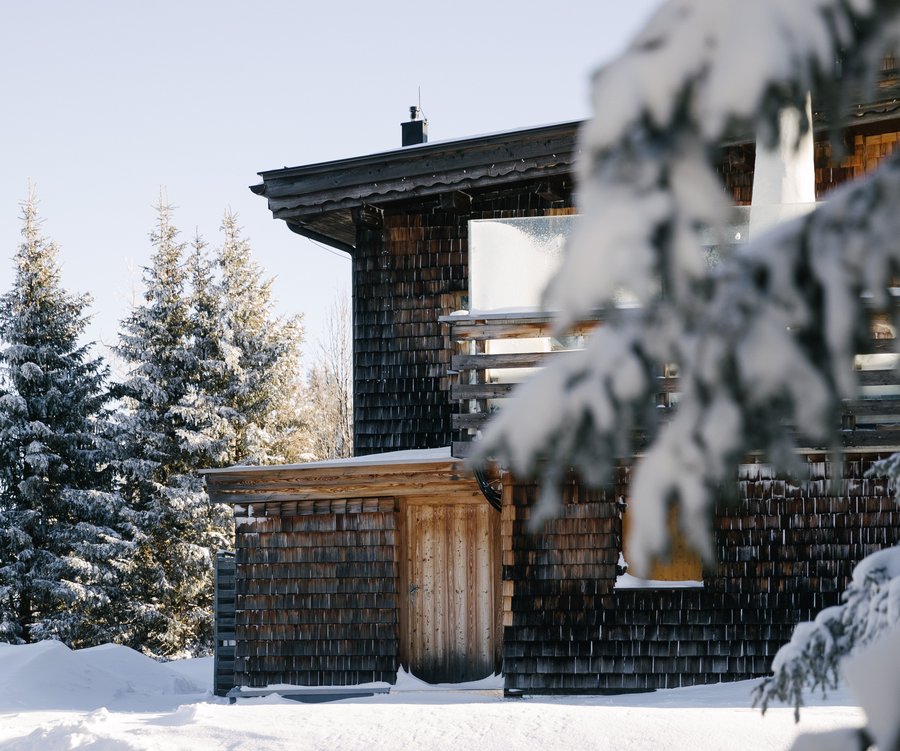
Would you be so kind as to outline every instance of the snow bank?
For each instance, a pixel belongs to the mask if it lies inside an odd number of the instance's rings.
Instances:
[[[25,646],[0,645],[0,751],[58,751],[83,748],[98,751],[212,751],[227,748],[238,751],[359,750],[371,751],[428,750],[582,749],[722,751],[785,748],[800,731],[828,732],[842,726],[862,724],[862,714],[839,695],[825,706],[805,708],[799,727],[794,725],[791,709],[770,709],[765,718],[747,706],[754,681],[620,696],[547,697],[503,700],[497,676],[468,684],[430,685],[401,670],[393,693],[324,704],[304,704],[277,697],[243,699],[233,706],[207,692],[212,676],[210,659],[159,664],[125,647],[109,646],[73,651],[54,641]]]
[[[162,706],[172,708],[187,698],[203,695],[211,679],[212,668],[210,659],[205,661],[210,677],[206,683],[198,681],[199,675],[190,673],[196,669],[177,669],[155,661],[127,647],[112,645],[73,651],[58,641],[45,641],[34,644],[18,646],[0,643],[0,712],[22,709],[62,709],[95,710],[106,706],[129,710]]]
[[[618,590],[633,589],[671,589],[694,588],[704,588],[704,583],[699,580],[661,580],[643,579],[627,573],[617,575],[617,577],[614,588]]]
[[[392,694],[417,691],[498,691],[504,689],[504,683],[502,675],[494,674],[480,680],[455,684],[430,684],[416,677],[401,666],[397,674],[397,680],[391,691]]]

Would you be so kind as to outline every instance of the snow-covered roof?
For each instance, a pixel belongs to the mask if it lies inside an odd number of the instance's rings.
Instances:
[[[331,461],[269,466],[237,466],[203,471],[210,498],[217,502],[241,505],[249,503],[290,503],[370,499],[376,501],[380,498],[406,496],[429,496],[446,498],[458,494],[469,498],[478,492],[478,485],[472,471],[463,464],[462,460],[453,458],[448,447],[433,449],[398,451]]]
[[[575,130],[583,124],[583,120],[561,121],[532,126],[526,126],[500,131],[496,131],[455,138],[441,139],[361,156],[337,159],[300,166],[261,171],[257,174],[264,178],[273,175],[283,175],[303,174],[307,172],[352,166],[362,160],[384,161],[400,155],[405,156],[415,153],[418,158],[423,158],[430,152],[443,150],[449,147],[456,148],[498,140],[504,141],[527,135],[560,129],[567,130]]]
[[[202,470],[201,474],[230,474],[237,471],[244,472],[284,470],[313,470],[373,466],[422,464],[455,461],[451,455],[450,447],[395,451],[362,456],[331,460],[285,465],[235,465],[223,468]]]

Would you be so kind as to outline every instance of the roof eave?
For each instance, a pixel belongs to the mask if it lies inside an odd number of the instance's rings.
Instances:
[[[259,173],[264,182],[250,187],[255,194],[265,196],[274,217],[285,221],[293,231],[349,252],[355,244],[355,228],[352,222],[352,211],[364,206],[383,206],[403,201],[432,199],[455,191],[471,191],[526,180],[572,173],[577,153],[577,135],[581,121],[456,140],[426,144],[365,156]]]

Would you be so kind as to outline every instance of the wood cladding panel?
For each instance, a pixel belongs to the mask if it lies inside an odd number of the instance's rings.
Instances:
[[[332,513],[353,513],[385,510],[384,505],[391,505],[396,497],[426,492],[436,495],[457,492],[461,478],[469,477],[470,471],[452,462],[444,461],[403,465],[386,464],[380,467],[339,467],[321,475],[308,470],[297,472],[274,469],[268,472],[211,474],[207,476],[207,485],[213,498],[218,502],[233,504],[237,515],[252,517],[279,515],[287,516]]]
[[[475,680],[489,675],[498,669],[500,649],[499,614],[499,515],[485,502],[462,504],[418,503],[411,498],[404,507],[406,547],[401,589],[407,593],[402,621],[405,629],[404,657],[408,666],[416,676],[431,682],[453,682]]]
[[[214,643],[214,693],[218,696],[225,696],[234,685],[235,636],[235,562],[234,553],[220,551],[216,553],[214,564],[214,620],[215,624]]]
[[[814,618],[821,609],[838,603],[855,564],[866,555],[900,541],[900,512],[885,481],[864,476],[879,453],[850,454],[836,473],[827,454],[805,454],[806,476],[795,482],[776,476],[767,465],[754,463],[741,466],[736,505],[721,505],[715,517],[716,569],[705,574],[703,589],[615,590],[615,564],[622,540],[618,498],[627,496],[628,472],[620,467],[612,489],[591,492],[571,481],[564,489],[564,515],[548,523],[541,534],[531,534],[527,522],[538,491],[534,484],[514,481],[505,484],[501,526],[503,617],[504,630],[503,665],[507,688],[537,693],[554,693],[661,688],[755,677],[768,673],[774,652],[789,639],[796,623]]]
[[[238,685],[257,687],[277,683],[312,685],[348,685],[371,681],[393,681],[398,663],[398,595],[399,551],[398,520],[394,499],[376,499],[383,511],[345,511],[358,506],[353,501],[341,506],[343,512],[283,516],[278,514],[236,518],[236,545],[235,678]],[[359,499],[358,508],[371,507],[370,499]]]

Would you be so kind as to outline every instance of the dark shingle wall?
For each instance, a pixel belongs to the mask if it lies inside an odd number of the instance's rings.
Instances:
[[[775,478],[765,465],[743,465],[739,482],[739,503],[721,510],[715,524],[718,568],[706,577],[704,589],[646,590],[613,590],[621,527],[615,498],[627,495],[627,472],[620,470],[615,489],[589,492],[572,482],[566,488],[563,517],[550,522],[542,535],[529,535],[526,522],[537,491],[533,484],[517,482],[507,492],[503,511],[504,665],[508,688],[540,693],[659,688],[748,678],[766,674],[777,648],[789,639],[795,623],[813,618],[822,608],[837,604],[856,563],[867,554],[900,541],[900,515],[884,481],[863,477],[876,455],[851,455],[837,480],[825,455],[807,455],[808,477],[799,485]]]
[[[571,184],[562,182],[556,188],[563,200],[551,200],[537,193],[545,183],[527,182],[511,188],[475,195],[469,208],[446,209],[435,203],[405,204],[384,208],[382,228],[359,227],[353,263],[354,327],[354,382],[355,454],[362,455],[397,450],[447,446],[451,443],[450,404],[447,395],[447,372],[452,352],[447,329],[437,319],[468,305],[468,220],[475,219],[539,216],[571,206]]]
[[[398,518],[392,498],[378,502],[379,511],[352,513],[338,512],[236,519],[236,639],[235,684],[254,687],[280,683],[304,685],[349,685],[373,681],[394,681],[398,662],[398,599],[397,588],[399,559]]]

